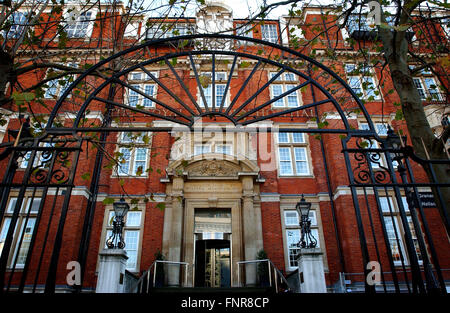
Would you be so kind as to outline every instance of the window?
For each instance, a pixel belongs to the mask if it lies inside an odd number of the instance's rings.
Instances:
[[[53,154],[51,153],[43,153],[43,151],[41,151],[37,150],[36,155],[33,163],[33,167],[45,168],[49,168],[50,164]],[[31,156],[32,151],[28,151],[20,160],[19,168],[23,169],[27,169]],[[54,145],[54,143],[41,143],[40,146],[47,147],[55,146]]]
[[[168,38],[176,36],[181,36],[195,33],[194,32],[194,25],[190,24],[163,24],[156,22],[157,23],[147,28],[146,35],[146,39],[151,39]]]
[[[369,26],[369,24],[367,20],[367,17],[363,15],[350,15],[348,19],[347,25],[348,31],[351,35],[354,31],[370,31],[374,29],[373,27]]]
[[[421,98],[421,100],[428,101],[433,100],[438,101],[442,101],[442,95],[440,94],[438,86],[434,77],[426,76],[423,76],[419,77],[414,77],[413,79],[414,83],[418,90]],[[431,72],[424,72],[426,73],[430,73],[431,75]]]
[[[278,42],[277,25],[275,24],[264,24],[266,25],[261,25],[262,39],[263,40],[268,41],[273,43],[277,43]]]
[[[379,197],[380,203],[387,234],[391,249],[395,266],[401,264],[402,255],[405,264],[408,264],[408,260],[405,247],[404,236],[404,231],[397,204],[391,197]],[[402,203],[407,216],[408,226],[411,233],[415,248],[417,257],[420,263],[422,262],[422,258],[417,237],[414,228],[408,205],[405,197],[402,197]]]
[[[214,106],[219,108],[224,100],[223,108],[227,106],[228,100],[226,96],[225,97],[225,92],[227,76],[225,72],[215,72],[215,101]],[[213,107],[212,98],[212,76],[211,72],[204,72],[199,75],[201,84],[204,85],[208,85],[206,88],[202,86],[204,95],[207,103],[208,107]],[[200,106],[204,107],[204,102],[200,92],[198,96],[199,100]]]
[[[117,170],[118,175],[125,176],[146,176],[147,171],[147,167],[149,156],[149,138],[148,134],[144,133],[140,134],[136,134],[125,132],[120,134],[119,141],[119,163]],[[130,145],[133,143],[133,146]]]
[[[149,98],[156,98],[157,90],[157,86],[151,78],[150,76],[143,72],[131,72],[129,75],[129,82],[131,87],[136,89],[144,93],[147,97],[140,93],[130,88],[127,89],[128,105],[134,107],[138,107],[151,108],[155,107],[154,102]],[[159,74],[156,72],[150,72],[156,78]]]
[[[299,221],[298,212],[293,210],[289,210],[291,211],[286,211],[284,212],[285,216],[285,225],[288,226],[297,226],[299,225]]]
[[[289,257],[289,269],[294,270],[298,267],[298,263],[296,259],[300,248],[296,245],[300,242],[301,236],[301,231],[300,229],[298,211],[290,209],[286,209],[284,212],[284,224],[286,229],[286,233],[287,253]],[[317,248],[320,248],[319,236],[318,235],[317,223],[316,214],[315,210],[310,210],[309,217],[311,221],[311,233],[317,241]]]
[[[138,263],[138,259],[140,244],[140,238],[142,226],[142,211],[134,210],[130,210],[127,214],[125,220],[125,225],[123,230],[123,234],[125,245],[124,249],[127,253],[128,259],[126,265],[126,269],[130,271],[135,272],[139,271]],[[112,230],[114,215],[114,211],[109,211],[106,233],[105,242],[105,248],[107,248],[106,243],[108,239],[112,234]]]
[[[370,101],[377,100],[381,100],[380,93],[377,89],[374,77],[373,76],[373,72],[370,68],[365,66],[358,68],[353,64],[346,64],[345,67],[347,75],[348,83],[357,96]]]
[[[9,17],[8,23],[4,23],[10,25],[9,30],[4,32],[5,34],[6,32],[6,38],[19,38],[22,34],[24,29],[27,24],[27,18],[25,13],[21,12],[13,12]]]
[[[301,236],[301,234],[300,229],[287,229],[286,232],[286,236],[288,249],[289,261],[289,267],[295,268],[298,267],[297,256],[299,252],[298,242],[299,243]]]
[[[211,152],[211,146],[206,144],[198,144],[194,145],[194,155],[199,155],[209,153]]]
[[[371,158],[372,160],[371,165],[373,169],[379,169],[381,165],[382,166],[386,167],[386,163],[383,152],[379,152],[379,158],[377,153],[373,153],[371,154]],[[388,124],[382,123],[374,123],[374,126],[377,133],[380,137],[385,137],[387,136]],[[372,149],[377,149],[381,148],[377,140],[371,139],[373,140],[368,141],[368,145],[367,148]],[[363,130],[369,130],[369,125],[366,123],[360,123],[360,129]],[[398,164],[395,160],[393,163],[394,169]]]
[[[245,37],[253,38],[253,25],[251,24],[245,24],[244,26],[241,24],[236,26],[240,29],[237,29],[237,35]]]
[[[16,261],[16,268],[24,268],[35,224],[36,218],[41,202],[41,198],[34,198],[28,197],[23,200],[19,210],[19,214],[13,235],[13,239],[8,262],[12,268]],[[9,230],[12,218],[17,202],[18,198],[10,198],[3,220],[3,224],[0,233],[0,254],[6,241],[8,230]]]
[[[310,175],[309,163],[307,155],[307,144],[303,133],[288,133],[278,132],[278,149],[279,171],[279,176],[299,176]]]
[[[448,38],[450,35],[450,18],[446,17],[448,18],[443,18],[441,21],[441,25],[444,31],[444,33]]]
[[[50,99],[56,99],[60,97],[66,90],[75,79],[75,74],[68,74],[58,78],[57,79],[51,80],[47,83],[47,87],[43,98]],[[60,70],[52,70],[52,69],[47,72],[47,78],[58,76],[62,73]],[[76,68],[79,66],[75,63],[68,63],[67,66],[69,67]],[[68,96],[70,98],[70,92]]]
[[[140,22],[138,21],[129,21],[125,28],[124,35],[126,37],[136,37],[138,36],[139,26]]]
[[[232,155],[232,145],[228,144],[216,144],[215,147],[215,152],[218,153],[230,155]]]
[[[66,31],[69,38],[86,38],[90,36],[92,32],[92,20],[94,17],[93,11],[82,12],[78,12],[75,10],[68,14]]]
[[[273,99],[292,89],[296,87],[298,82],[295,74],[291,73],[284,73],[277,78],[271,85],[271,99]],[[300,104],[300,100],[298,90],[296,90],[283,97],[278,99],[271,104],[273,108],[298,107]],[[272,72],[269,75],[270,80],[278,73]]]

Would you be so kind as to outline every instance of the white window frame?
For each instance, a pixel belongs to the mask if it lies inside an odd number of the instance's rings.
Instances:
[[[67,34],[67,37],[71,39],[83,39],[86,41],[90,40],[93,32],[93,29],[97,14],[98,10],[96,8],[92,8],[88,10],[82,10],[82,8],[78,6],[68,6],[64,11],[63,15],[66,22],[71,19],[70,23],[65,22],[65,28],[64,29]],[[75,27],[75,31],[78,27],[79,23],[87,23],[86,29],[81,33],[72,33],[72,28]],[[86,14],[90,12],[90,16],[86,22],[82,18],[82,14]],[[71,10],[71,12],[67,11]],[[76,22],[75,19],[72,18],[76,18]]]
[[[289,237],[288,232],[293,231],[298,233],[298,239],[301,240],[300,218],[297,211],[298,210],[287,208],[283,210],[283,222],[285,230],[285,239],[286,245],[285,250],[285,254],[287,262],[287,266],[288,270],[292,271],[297,269],[298,267],[297,261],[293,261],[291,258],[291,250],[293,255],[297,255],[299,248],[297,247],[290,247],[289,241]],[[316,209],[311,209],[309,213],[309,217],[311,221],[311,232],[314,237],[317,241],[317,248],[320,248],[320,240],[317,220],[316,213]],[[288,214],[295,214],[296,216],[295,221],[291,223],[288,223]]]
[[[261,26],[261,39],[272,43],[279,43],[278,29],[277,24],[264,24],[262,25]]]
[[[48,162],[51,160],[51,154],[45,159],[43,158],[42,153],[44,151],[37,151],[35,157],[33,164],[33,168],[39,165],[42,168],[47,168],[49,164]],[[19,159],[19,169],[26,169],[28,165],[29,160],[31,156],[32,151],[28,151],[24,156]],[[46,143],[40,143],[40,146],[47,147],[54,146],[54,143],[44,142]]]
[[[24,243],[28,245],[32,238],[31,237],[34,230],[36,220],[40,204],[42,200],[40,197],[24,197],[21,206],[15,227],[12,244],[9,257],[8,258],[8,267],[12,267],[14,265],[14,261],[17,257],[16,268],[20,269],[24,267],[29,247],[24,245]],[[16,200],[17,202],[17,197],[10,197],[0,229],[0,254],[3,248],[3,243],[6,238],[14,211]],[[25,221],[27,221],[26,226],[32,224],[31,230],[25,234],[20,247],[18,244],[23,232],[25,228]],[[31,205],[32,200],[34,205],[38,205],[37,210],[32,210]],[[21,251],[27,251],[21,255]],[[27,220],[27,215],[29,215]]]
[[[379,198],[384,221],[388,221],[391,225],[393,219],[395,226],[399,238],[398,239],[403,257],[404,262],[405,266],[410,264],[409,256],[405,247],[404,231],[397,203],[397,201],[394,201],[392,196],[383,196]],[[417,238],[411,219],[410,211],[405,197],[401,197],[402,203],[408,220],[411,224],[409,224],[410,231],[413,239],[419,264],[423,263]],[[392,230],[394,237],[392,238],[388,238],[388,242],[393,242],[396,247],[397,241],[395,237],[394,229]],[[394,265],[399,266],[401,265],[401,260],[399,254],[398,261],[393,254],[394,261]],[[389,237],[389,231],[387,228],[388,234]],[[388,200],[390,204],[389,208]]]
[[[191,34],[193,34],[195,30],[195,26],[190,23],[174,23],[176,24],[170,23],[156,23],[146,28],[145,33],[145,39],[155,39],[168,38],[177,36],[181,36]],[[148,36],[151,32],[152,36]]]
[[[142,242],[144,219],[144,210],[138,208],[138,210],[132,210],[128,211],[126,216],[124,220],[125,224],[123,230],[123,238],[125,242],[125,247],[124,249],[127,253],[129,257],[126,265],[126,269],[131,272],[139,272],[140,266],[140,255],[142,247]],[[103,247],[107,249],[106,242],[111,235],[113,226],[112,222],[114,217],[114,210],[107,210],[105,215],[107,219],[105,224],[106,226],[105,233],[105,237],[103,241]],[[127,235],[131,232],[138,232],[137,243],[137,248],[132,250],[130,248],[130,243],[127,244]],[[140,212],[140,217],[139,224],[135,225],[129,225],[128,221],[131,214],[135,214]],[[132,260],[130,251],[136,251],[136,264],[132,267],[128,260]]]
[[[241,26],[244,24],[238,24],[236,25],[239,29],[236,30],[236,35],[251,38],[253,38],[253,31],[254,27],[252,23]]]
[[[387,136],[387,132],[389,124],[388,123],[374,122],[374,126],[377,133],[382,138]],[[375,162],[371,162],[372,168],[373,169],[375,170],[380,169],[380,166],[387,167],[386,159],[384,153],[380,152],[380,159],[379,161],[380,165],[379,165]],[[378,141],[374,140],[370,140],[367,148],[378,149],[380,148]],[[368,123],[364,122],[360,122],[359,125],[359,129],[364,130],[369,130],[369,126]],[[393,166],[395,169],[398,165],[396,161],[393,161]],[[386,133],[380,131],[383,127],[386,131]]]
[[[29,14],[29,12],[24,12],[19,10],[19,11],[12,12],[10,16],[8,17],[8,21],[12,23],[9,29],[7,30],[2,31],[4,38],[9,39],[17,39],[21,36],[24,31],[25,27],[29,27],[27,14]],[[19,16],[19,19],[17,21],[16,16]]]
[[[216,99],[215,108],[219,108],[221,104],[221,99],[219,102],[218,99],[219,95],[218,90],[220,88],[224,88],[223,90],[225,91],[227,79],[227,72],[218,71],[214,73],[216,77],[215,80],[215,95]],[[202,88],[204,95],[208,103],[208,98],[210,99],[211,103],[208,104],[208,108],[212,108],[212,80],[211,82],[206,88],[202,86],[198,86],[198,93],[197,95],[199,107],[205,107],[203,99],[199,88]],[[228,89],[226,94],[222,94],[221,97],[226,97],[224,102],[223,107],[228,107],[229,103],[229,97],[230,93]],[[207,76],[212,77],[212,72],[201,72],[198,76]],[[219,79],[221,74],[223,75],[223,79]]]
[[[126,26],[124,32],[124,37],[127,38],[134,38],[139,37],[139,28],[141,21],[139,20],[135,20],[137,21],[130,20]]]
[[[287,137],[289,141],[285,142],[280,142],[280,135],[283,132],[275,133],[277,146],[278,169],[279,177],[294,177],[311,176],[310,157],[309,155],[308,144],[306,137],[304,133],[302,133],[302,141],[294,141],[294,133],[288,133]],[[281,173],[281,162],[290,162],[291,173]],[[290,158],[287,160],[281,160],[280,149],[288,149]],[[302,149],[304,152],[305,160],[297,160],[295,150],[297,149]],[[302,173],[297,167],[297,162],[305,162],[307,171]]]
[[[414,76],[413,79],[414,83],[418,90],[422,101],[442,101],[443,99],[442,94],[441,96],[439,85],[436,81],[437,81],[435,77],[430,75],[427,76],[424,75],[420,76]],[[431,80],[434,82],[432,84],[428,85],[426,81]],[[428,74],[430,72],[424,72],[424,74]],[[435,88],[431,88],[434,84]]]
[[[139,71],[129,72],[128,79],[128,84],[131,86],[136,88],[155,99],[157,99],[158,86],[145,72]],[[155,102],[134,91],[129,88],[126,88],[126,102],[130,107],[149,108],[155,108]],[[156,71],[149,72],[156,78],[158,78],[158,72]],[[153,88],[153,92],[151,94],[146,91],[147,88]],[[135,96],[137,100],[132,102],[130,98]],[[140,74],[142,76],[139,78],[133,76]]]
[[[232,144],[220,143],[215,143],[214,148],[215,153],[230,155],[233,155],[233,146]],[[219,147],[229,147],[229,153],[221,151],[217,151],[219,150]]]
[[[201,155],[209,153],[211,153],[212,149],[211,144],[199,143],[198,144],[194,144],[193,154],[194,156]],[[201,146],[201,152],[197,152],[199,151],[196,149],[200,148]]]
[[[49,81],[46,83],[48,86],[45,91],[44,96],[45,99],[50,99],[57,100],[64,92],[70,85],[75,79],[75,74],[68,74],[63,77],[54,79]],[[78,68],[78,64],[74,62],[70,62],[66,65],[74,68]],[[49,93],[49,90],[52,88],[56,89],[54,93]],[[71,98],[71,93],[67,94],[67,98]],[[45,77],[48,78],[49,72],[48,70]],[[56,70],[53,72],[57,73],[62,71]]]
[[[286,92],[291,89],[296,87],[298,84],[298,77],[293,73],[284,73],[278,77],[270,86],[270,100]],[[297,90],[271,103],[272,109],[276,109],[283,108],[281,109],[289,108],[293,108],[298,107],[302,105],[302,100],[301,93]],[[275,72],[269,72],[269,80],[273,78],[277,73]],[[275,95],[274,88],[281,88],[281,93]],[[296,105],[290,105],[289,100],[293,98],[295,99]]]
[[[119,133],[118,141],[119,145],[118,146],[117,151],[123,154],[126,149],[130,152],[128,162],[124,161],[125,160],[124,155],[119,157],[119,165],[117,166],[113,176],[120,176],[131,177],[144,178],[148,177],[147,169],[150,163],[150,159],[151,139],[148,145],[138,138],[146,135],[151,137],[151,133],[141,133],[141,135],[133,141],[135,145],[131,147],[123,146],[132,141],[125,140],[126,132]],[[138,160],[137,158],[139,149],[144,149],[145,159],[143,160]],[[125,172],[120,164],[124,164],[128,163],[128,171]],[[140,166],[142,166],[142,174],[137,176],[137,171]],[[138,164],[143,162],[145,165],[143,166]]]
[[[379,101],[382,99],[381,94],[377,87],[376,73],[372,68],[368,68],[354,74],[358,67],[354,64],[345,64],[344,66],[347,77],[347,81],[349,86],[353,89],[356,94],[363,99],[369,101]],[[371,90],[367,85],[364,89],[363,84],[366,80],[370,80],[373,87]],[[354,90],[359,88],[360,92]],[[358,86],[354,85],[358,83]]]

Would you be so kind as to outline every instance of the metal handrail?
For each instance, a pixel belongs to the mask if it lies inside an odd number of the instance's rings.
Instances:
[[[240,272],[240,265],[243,264],[258,263],[267,262],[268,266],[269,283],[271,287],[273,286],[272,281],[272,272],[273,270],[274,277],[273,281],[276,293],[280,292],[279,291],[278,284],[278,279],[285,283],[288,288],[288,290],[292,290],[287,280],[282,273],[275,265],[270,259],[263,259],[259,260],[237,261],[238,269],[238,283],[240,287],[241,285]]]
[[[145,278],[147,278],[147,288],[146,293],[150,292],[149,291],[150,285],[150,277],[152,268],[154,267],[152,281],[152,286],[155,286],[157,264],[159,263],[174,264],[183,266],[187,266],[184,274],[185,278],[185,285],[187,285],[187,268],[189,264],[190,263],[184,262],[171,261],[159,260],[155,260],[150,266],[141,276],[137,281],[132,289],[136,291],[137,292],[142,293],[143,283]]]

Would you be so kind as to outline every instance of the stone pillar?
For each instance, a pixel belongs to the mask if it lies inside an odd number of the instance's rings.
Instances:
[[[299,278],[298,281],[299,287],[298,289],[300,293],[327,293],[325,278],[322,253],[320,249],[315,248],[313,249],[301,249],[298,255],[297,259],[299,268],[298,271]]]
[[[125,250],[121,249],[104,249],[99,254],[100,258],[98,276],[96,289],[96,293],[123,293],[124,291],[125,270],[128,257]]]
[[[172,194],[172,223],[170,239],[168,253],[168,261],[180,262],[181,260],[182,237],[183,223],[183,193],[184,183],[183,178],[179,177],[173,177]],[[180,277],[180,266],[167,264],[167,270],[168,286],[178,286],[181,284]]]
[[[254,206],[254,202],[253,181],[253,177],[242,177],[243,195],[243,222],[244,244],[244,250],[245,260],[247,261],[256,259],[257,249],[256,243],[258,238],[257,237],[256,216]],[[246,285],[252,286],[256,284],[256,272],[257,264],[253,263],[249,263],[251,264],[244,265],[245,269]]]

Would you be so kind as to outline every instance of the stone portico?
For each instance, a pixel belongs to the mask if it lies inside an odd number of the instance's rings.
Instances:
[[[238,280],[237,261],[254,260],[258,251],[263,248],[260,198],[259,193],[259,169],[253,161],[246,160],[239,160],[220,154],[210,154],[201,158],[195,158],[187,161],[181,160],[172,162],[167,169],[168,177],[162,180],[166,185],[166,205],[164,221],[163,242],[163,253],[168,261],[181,261],[189,263],[187,278],[187,287],[193,286],[194,264],[195,259],[194,250],[195,241],[194,228],[194,209],[229,209],[231,213],[231,287],[238,287]],[[175,266],[169,269],[168,281],[169,285],[178,283],[180,270]],[[246,284],[253,284],[256,277],[255,272],[255,266],[248,266],[246,274]]]

